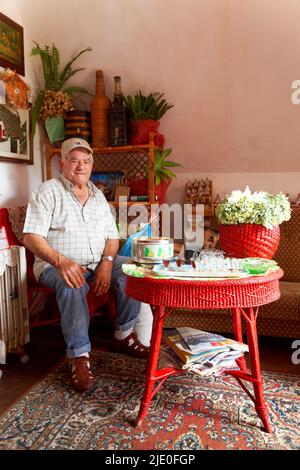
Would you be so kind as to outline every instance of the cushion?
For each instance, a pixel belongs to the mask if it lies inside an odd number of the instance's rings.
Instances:
[[[15,245],[19,244],[18,240],[13,231],[10,223],[8,209],[6,208],[0,208],[0,227],[5,227],[6,231],[7,238],[9,243],[9,245]]]
[[[296,320],[300,321],[300,282],[289,282],[282,281],[280,284],[281,297],[276,301],[264,306],[260,307],[259,317],[264,319],[268,318],[271,319],[292,320]]]
[[[278,250],[274,257],[274,258],[282,268],[284,271],[284,281],[300,282],[300,245],[299,241],[300,239],[299,235],[300,231],[300,207],[293,207],[292,216],[290,220],[280,225],[280,231],[281,239]]]

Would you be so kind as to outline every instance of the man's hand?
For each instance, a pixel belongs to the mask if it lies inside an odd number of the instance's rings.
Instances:
[[[94,283],[94,293],[98,296],[103,294],[107,292],[110,286],[112,274],[113,263],[112,263],[108,261],[102,261],[98,266],[95,272]]]
[[[86,282],[83,274],[87,270],[52,248],[42,236],[36,234],[26,233],[23,239],[24,245],[37,256],[56,268],[60,275],[69,287],[74,288],[79,288]]]
[[[58,264],[57,269],[60,275],[64,280],[69,287],[74,288],[79,288],[85,283],[85,279],[83,274],[87,270],[81,266],[73,261],[59,254],[59,260]]]

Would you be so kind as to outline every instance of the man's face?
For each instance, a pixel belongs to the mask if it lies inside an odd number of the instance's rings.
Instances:
[[[81,187],[85,185],[88,181],[90,177],[92,171],[93,161],[92,155],[86,149],[82,148],[76,148],[69,152],[65,157],[61,159],[60,163],[63,176],[74,185]]]

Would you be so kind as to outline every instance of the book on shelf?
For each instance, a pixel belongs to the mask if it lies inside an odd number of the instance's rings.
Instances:
[[[149,200],[149,196],[147,195],[133,195],[131,196],[130,197],[130,201],[147,201]]]
[[[239,351],[248,352],[248,346],[245,344],[229,338],[225,338],[224,336],[217,334],[196,329],[188,327],[177,327],[176,329],[179,334],[191,353],[196,354],[202,351],[215,347],[223,347],[227,346],[229,348],[234,349]]]
[[[196,354],[192,353],[188,349],[185,344],[180,335],[175,328],[164,328],[163,331],[162,336],[164,343],[168,345],[179,357],[183,363],[183,368],[186,368],[190,364],[197,361],[198,362],[214,357],[217,353],[222,352],[228,351],[230,349],[226,346],[217,346],[211,347]]]

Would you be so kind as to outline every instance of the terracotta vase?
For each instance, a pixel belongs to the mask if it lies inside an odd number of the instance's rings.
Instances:
[[[108,110],[110,106],[110,102],[109,98],[105,94],[105,87],[104,82],[103,71],[97,69],[96,74],[96,94],[91,102],[91,115],[92,137],[92,145],[95,147],[105,147],[109,145],[109,131]]]
[[[280,240],[280,226],[275,226],[272,230],[258,224],[248,224],[226,225],[221,224],[219,227],[220,235],[220,243],[221,247],[228,256],[241,258],[252,257],[256,257],[272,259],[278,248]]]
[[[157,197],[157,202],[160,204],[166,203],[167,201],[166,197],[168,188],[172,180],[173,179],[171,179],[164,181],[165,180],[161,180],[160,184],[155,186],[155,193]]]
[[[141,145],[149,143],[149,135],[152,131],[152,133],[157,133],[158,134],[154,137],[154,144],[160,147],[162,147],[165,141],[164,135],[157,132],[160,122],[161,121],[147,119],[149,120],[140,120],[136,121],[130,120],[130,145]]]

